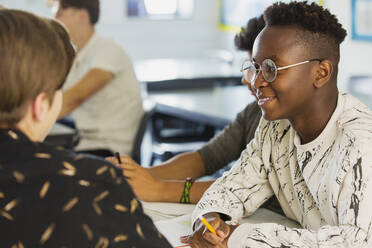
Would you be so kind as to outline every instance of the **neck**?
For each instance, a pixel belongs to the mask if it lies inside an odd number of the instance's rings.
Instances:
[[[39,134],[38,133],[29,122],[25,121],[20,121],[16,126],[16,128],[23,132],[30,140],[35,142],[42,141]]]
[[[85,46],[94,34],[95,30],[93,25],[89,25],[89,26],[82,28],[79,31],[75,36],[73,40],[74,43],[78,52],[85,47]]]
[[[31,105],[28,110],[24,116],[14,127],[21,131],[32,141],[35,142],[41,142],[43,141],[45,137],[44,132],[40,123],[40,122],[35,121],[35,119],[32,114],[30,109]]]
[[[311,142],[319,136],[326,126],[328,122],[332,116],[337,106],[338,94],[334,94],[331,96],[320,98],[314,97],[318,100],[314,102],[313,107],[305,111],[298,117],[290,120],[291,124],[298,134],[301,140],[301,144],[305,144]]]

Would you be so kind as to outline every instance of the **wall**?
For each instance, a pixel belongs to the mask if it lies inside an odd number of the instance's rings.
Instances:
[[[121,41],[128,52],[134,59],[151,58],[180,57],[196,57],[202,55],[204,50],[223,48],[225,44],[224,40],[225,34],[217,28],[218,18],[218,5],[216,0],[196,0],[195,12],[194,17],[190,20],[152,20],[136,19],[124,17],[120,18],[103,18],[102,23],[98,26],[98,30],[108,36],[114,37]],[[103,5],[103,16],[108,16],[107,13],[113,13],[113,8],[120,6],[118,9],[126,10],[122,0],[106,0]]]
[[[104,35],[114,38],[122,44],[133,59],[156,58],[176,57],[180,58],[185,57],[197,57],[203,55],[205,50],[223,49],[226,45],[225,39],[227,34],[217,28],[218,20],[218,0],[195,0],[195,13],[193,19],[181,20],[150,20],[127,18],[124,13],[126,13],[126,0],[101,0],[101,20],[97,26],[97,30]],[[51,16],[50,9],[47,8],[43,0],[0,0],[0,3],[7,7],[26,9],[47,16]]]
[[[236,64],[239,64],[245,54],[234,51],[233,40],[234,34],[222,31],[217,28],[218,20],[218,0],[195,0],[195,14],[193,18],[189,20],[178,20],[174,21],[156,20],[129,19],[122,13],[126,13],[125,6],[125,0],[102,0],[102,18],[100,23],[97,28],[103,34],[114,38],[120,42],[126,49],[130,56],[135,60],[149,58],[165,58],[170,57],[174,58],[197,57],[204,56],[208,50],[223,49],[229,49],[237,56]],[[341,58],[339,70],[339,83],[341,91],[346,89],[346,83],[351,75],[362,74],[372,74],[370,69],[372,50],[372,43],[351,40],[351,36],[349,34],[341,47]],[[335,14],[346,29],[351,35],[351,0],[324,0],[325,6]],[[43,0],[0,0],[0,4],[10,7],[23,8],[45,15],[50,16],[50,9],[47,8]]]
[[[346,90],[349,77],[353,75],[372,75],[371,64],[372,66],[371,54],[372,56],[372,42],[357,41],[351,39],[351,0],[325,0],[325,5],[331,12],[337,16],[339,20],[347,31],[348,35],[344,41],[341,46],[341,58],[339,70],[339,83],[341,90]]]

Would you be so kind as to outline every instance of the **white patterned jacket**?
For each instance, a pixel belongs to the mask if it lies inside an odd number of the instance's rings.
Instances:
[[[233,248],[248,247],[372,247],[371,231],[372,215],[372,113],[368,108],[355,98],[347,94],[339,94],[337,106],[331,118],[322,132],[317,138],[309,143],[301,145],[300,139],[287,120],[271,121],[261,120],[254,139],[249,143],[232,169],[216,181],[206,192],[195,208],[192,218],[193,224],[200,215],[210,212],[218,212],[230,216],[233,222],[238,222],[243,217],[250,215],[275,193],[286,216],[300,223],[303,229],[293,229],[277,224],[270,223],[256,224],[244,224],[235,229],[228,242],[228,246]]]

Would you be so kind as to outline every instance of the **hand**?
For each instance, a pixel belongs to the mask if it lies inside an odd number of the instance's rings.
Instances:
[[[117,166],[123,169],[123,174],[132,188],[134,192],[138,198],[144,201],[160,201],[159,192],[163,192],[162,187],[163,186],[162,181],[158,180],[151,175],[148,169],[142,167],[129,157],[127,156],[121,156],[121,164],[119,164],[116,158],[112,157],[106,158],[108,161],[112,162]]]
[[[195,225],[196,227],[195,231],[192,235],[188,236],[181,237],[181,243],[189,243],[192,248],[199,248],[203,247],[208,248],[227,248],[227,243],[228,239],[233,231],[237,227],[230,225],[226,224],[220,217],[217,213],[204,215],[207,220],[216,231],[217,235],[212,233],[198,220]]]

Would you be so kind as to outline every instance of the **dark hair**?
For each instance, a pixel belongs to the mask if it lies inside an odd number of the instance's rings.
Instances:
[[[343,41],[346,36],[346,31],[338,21],[335,15],[332,14],[326,9],[313,2],[309,4],[305,1],[303,2],[299,2],[281,3],[283,2],[276,3],[267,8],[264,13],[265,22],[266,22],[268,26],[275,26],[296,25],[300,26],[303,30],[309,31],[313,33],[318,33],[326,35],[332,38],[339,44]]]
[[[71,7],[79,9],[85,9],[88,11],[90,18],[90,23],[94,25],[95,24],[97,23],[99,19],[100,9],[100,5],[99,0],[59,0],[60,4],[60,5],[62,8],[66,8]]]
[[[53,20],[40,18],[32,14],[23,11],[7,9],[0,9],[0,52],[1,56],[0,65],[0,124],[4,124],[8,126],[12,126],[19,122],[26,113],[28,104],[40,93],[45,92],[51,103],[56,91],[62,87],[71,68],[75,54],[67,32],[62,25]]]
[[[234,41],[236,48],[240,50],[245,51],[251,52],[253,48],[253,46],[255,39],[265,26],[265,22],[262,14],[258,17],[255,17],[250,19],[247,24],[246,27],[242,27],[241,32],[235,35]]]
[[[322,59],[327,57],[335,62],[336,70],[339,59],[339,46],[343,41],[347,35],[346,31],[338,21],[338,19],[326,9],[313,2],[310,4],[306,1],[302,2],[292,2],[288,3],[278,2],[268,7],[264,12],[264,18],[267,26],[295,26],[299,28],[297,40],[303,44],[311,48],[310,52]]]

